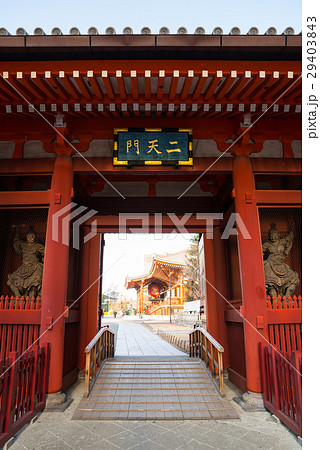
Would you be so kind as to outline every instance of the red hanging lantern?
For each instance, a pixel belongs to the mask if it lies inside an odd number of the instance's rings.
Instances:
[[[151,284],[149,287],[149,294],[152,298],[156,298],[160,296],[160,288],[159,286],[155,284]]]

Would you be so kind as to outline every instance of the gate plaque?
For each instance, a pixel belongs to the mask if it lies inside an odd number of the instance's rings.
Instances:
[[[130,166],[139,165],[169,165],[173,166],[186,165],[193,165],[192,136],[192,129],[163,129],[159,128],[155,129],[147,128],[142,129],[134,128],[118,128],[114,130],[114,146],[113,165],[120,165]]]

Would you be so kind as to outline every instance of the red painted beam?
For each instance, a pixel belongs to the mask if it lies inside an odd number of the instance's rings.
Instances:
[[[144,96],[145,100],[149,101],[151,97],[151,71],[145,71],[144,82],[144,86],[145,94]]]
[[[38,86],[34,80],[34,79],[27,77],[25,77],[20,80],[25,87],[32,92],[32,93],[39,102],[39,100],[41,101],[45,100],[47,97],[46,93]]]
[[[65,82],[67,86],[67,88],[72,98],[77,101],[80,99],[80,93],[76,87],[73,83],[71,79],[71,75],[65,74],[66,75],[64,79]]]
[[[113,118],[108,121],[108,127],[105,127],[104,122],[100,119],[90,118],[86,119],[80,117],[76,120],[72,120],[72,124],[68,124],[72,133],[89,133],[94,136],[94,139],[113,139],[113,128],[135,127],[140,128],[157,128],[162,127],[193,128],[193,138],[212,139],[219,132],[230,135],[230,137],[239,130],[240,122],[243,118],[236,119],[222,118],[218,117],[214,119],[197,117],[188,119],[182,118],[175,119],[155,118],[144,119],[146,118],[135,119]],[[15,120],[8,119],[1,122],[0,140],[13,141],[18,129],[20,135],[22,134],[26,136],[28,140],[44,140],[44,138],[52,141],[55,137],[55,132],[50,125],[34,113],[33,119]],[[292,139],[301,139],[301,120],[297,119],[266,119],[262,117],[250,132],[254,136],[260,135],[264,139],[277,139],[284,134],[292,137]],[[51,117],[48,121],[53,125],[55,120]]]
[[[5,79],[1,77],[0,78],[0,84],[1,90],[5,92],[6,96],[13,99],[20,99],[20,96],[16,90],[12,87],[10,82]]]
[[[18,79],[16,74],[14,75],[9,75],[9,77],[7,81],[11,84],[10,85],[14,91],[15,92],[17,92],[17,97],[20,102],[22,102],[25,98],[30,101],[34,103],[35,99],[33,92],[26,87],[23,83],[20,78]]]
[[[127,95],[124,83],[123,76],[121,71],[116,71],[116,80],[118,87],[120,95],[120,99],[124,101],[125,100],[127,100]]]
[[[165,75],[165,70],[159,70],[158,80],[157,95],[157,100],[162,100],[163,98],[164,87]]]
[[[0,192],[0,207],[13,206],[19,207],[26,206],[46,206],[50,204],[50,200],[51,190],[45,191],[20,191],[14,192],[12,191]]]
[[[114,100],[115,96],[110,80],[110,79],[108,76],[108,74],[102,74],[102,81],[104,85],[105,89],[110,100]]]
[[[272,80],[271,74],[267,74],[265,78],[261,79],[261,83],[250,93],[249,97],[250,98],[246,100],[252,102],[259,104],[265,100],[261,100],[260,96],[269,90],[270,80]],[[279,101],[279,105],[281,101],[281,99],[280,98]]]
[[[189,70],[183,86],[180,97],[181,100],[186,100],[194,77],[194,72],[193,70]]]
[[[41,310],[1,310],[0,324],[14,324],[35,325],[40,325]]]
[[[162,225],[164,229],[168,230],[179,229],[183,232],[183,228],[184,227],[191,232],[194,229],[205,231],[207,226],[207,220],[198,218],[194,215],[190,216],[185,222],[183,227],[178,227],[180,225],[175,225],[174,221],[167,215],[163,214],[162,219]],[[97,220],[97,226],[101,232],[106,228],[106,229],[110,227],[119,229],[119,216],[101,215],[94,218]],[[132,218],[128,215],[126,226],[127,230],[131,228],[137,231],[142,228],[142,224],[141,217],[139,220],[139,213],[136,214],[137,218]],[[150,232],[154,232],[156,226],[155,219],[154,215],[150,214],[149,219],[149,224]],[[217,220],[213,223],[216,225],[221,222]],[[85,226],[92,222],[93,220],[86,222]],[[121,220],[122,220],[125,215],[124,213]],[[176,216],[180,218],[180,216]],[[125,226],[123,223],[123,227]]]
[[[248,98],[249,98],[252,93],[255,95],[256,93],[266,83],[266,79],[264,75],[264,77],[260,76],[260,72],[259,74],[257,74],[253,77],[251,82],[247,84],[246,85],[239,93],[238,98],[238,100],[242,102]]]
[[[130,77],[131,83],[131,87],[133,100],[135,100],[135,101],[139,99],[139,91],[138,87],[137,74],[134,70],[130,72],[131,78]]]
[[[302,173],[302,159],[291,159],[269,158],[262,158],[256,157],[251,159],[254,173],[259,174],[257,173],[273,174],[275,173],[280,174],[284,174],[288,173],[292,174],[296,174],[298,175]]]
[[[302,204],[302,190],[289,190],[285,191],[281,190],[256,190],[255,193],[256,201],[259,206],[264,205],[296,205],[298,206]]]
[[[267,313],[266,316],[266,320],[269,325],[272,324],[277,324],[298,323],[302,323],[302,310],[300,309],[295,309],[297,310],[292,309],[272,310],[267,309]]]
[[[50,78],[46,78],[47,84],[48,82],[52,89],[58,93],[61,98],[67,101],[69,100],[70,96],[65,87],[63,83],[65,79],[65,77],[61,77],[61,80],[58,75],[58,74],[55,75],[51,74]]]
[[[70,90],[73,99],[65,100],[65,96],[56,98],[55,100],[50,100],[41,101],[40,99],[31,101],[38,110],[40,103],[45,103],[47,106],[47,112],[44,114],[49,114],[51,104],[54,103],[61,106],[65,103],[69,103],[72,108],[74,103],[78,103],[82,106],[85,106],[88,101],[93,104],[97,104],[101,102],[101,98],[100,100],[94,96],[88,97],[80,96],[80,93],[76,93],[72,94],[72,90],[76,90],[74,85]],[[224,105],[231,103],[236,107],[240,103],[244,103],[247,109],[251,103],[255,103],[257,106],[257,113],[262,114],[261,105],[266,103],[259,98],[255,99],[252,98],[243,100],[239,99],[229,100],[224,96],[218,101],[214,101],[213,98],[206,100],[206,96],[202,94],[197,100],[198,105],[208,104],[207,103],[213,106],[217,103]],[[144,94],[140,93],[136,101],[131,94],[127,94],[125,97],[121,98],[119,94],[114,94],[112,98],[105,96],[103,98],[104,102],[111,102],[120,105],[125,102],[130,106],[136,103],[143,105],[145,101]],[[13,115],[8,115],[5,111],[5,106],[9,104],[12,105],[29,105],[21,96],[19,99],[9,100],[5,97],[0,99],[0,104],[2,112],[9,118]],[[180,100],[179,95],[175,95],[171,98],[166,94],[161,102],[165,105],[174,102],[177,104],[186,103],[188,107],[192,105],[192,101],[190,95],[185,102]],[[286,102],[282,96],[277,102],[278,105],[290,104],[294,106],[301,103],[301,86],[298,90],[299,96],[287,101]],[[153,105],[159,104],[159,99],[156,94],[147,95],[150,101]],[[283,111],[281,110],[275,114],[279,119],[283,115]],[[243,112],[236,110],[236,113],[242,116]],[[263,88],[259,86],[259,96]],[[296,113],[297,117],[300,117],[300,114]],[[21,113],[19,113],[19,118],[21,118]]]
[[[53,173],[54,157],[34,160],[29,159],[9,160],[2,160],[0,168],[0,174],[4,175],[9,174],[49,174]],[[256,157],[251,159],[254,173],[267,174],[301,174],[302,168],[302,163],[300,159],[263,158]],[[98,158],[87,158],[98,170],[105,172],[122,173],[128,175],[128,171],[117,167],[113,167],[111,158]],[[177,171],[175,175],[180,176],[187,172],[191,176],[193,172],[195,177],[198,171],[206,170],[214,161],[214,158],[196,158],[195,163],[193,167],[185,167]],[[221,158],[208,170],[211,172],[232,172],[233,158]],[[90,171],[88,163],[79,158],[74,160],[74,170],[77,172],[86,172]],[[153,172],[159,171],[159,168],[153,167],[143,168],[145,167],[137,167],[132,170],[141,174],[148,171]],[[172,168],[168,167],[161,167],[161,173],[165,172],[172,173]],[[8,192],[3,192],[4,199]]]
[[[209,85],[204,94],[204,100],[207,101],[211,99],[212,99],[214,93],[217,87],[221,81],[222,79],[222,75],[221,77],[219,76],[213,75],[213,78]]]
[[[175,70],[180,70],[180,76],[186,76],[188,71],[193,69],[196,73],[200,70],[207,70],[212,73],[216,73],[217,70],[221,70],[226,73],[236,69],[239,73],[250,70],[255,74],[264,69],[268,74],[277,71],[282,74],[292,71],[296,74],[300,75],[302,66],[302,61],[250,61],[244,60],[240,61],[230,60],[219,60],[217,65],[217,60],[147,60],[122,60],[110,60],[106,62],[105,60],[94,60],[90,61],[90,71],[99,72],[99,77],[104,69],[113,74],[118,70],[126,72],[134,70],[142,74],[147,69],[157,73],[160,70],[166,70],[167,73],[171,73]],[[10,73],[15,74],[19,71],[30,73],[30,68],[32,63],[32,70],[44,76],[44,71],[49,71],[53,72],[60,71],[65,71],[71,73],[75,70],[82,72],[87,72],[88,68],[88,60],[67,61],[34,61],[30,62],[26,61],[8,61],[0,64],[0,71],[6,70]]]
[[[228,101],[235,99],[239,93],[248,82],[249,82],[250,78],[245,77],[244,75],[240,75],[238,79],[231,89],[229,91],[226,97]]]
[[[196,158],[194,162],[194,166],[185,166],[181,169],[177,169],[177,174],[186,173],[194,173],[195,177],[208,168],[211,172],[232,172],[233,159],[231,158],[208,158]],[[103,158],[101,157],[97,158],[87,158],[86,162],[81,158],[74,158],[74,172],[91,172],[92,170],[87,162],[88,161],[98,170],[104,172],[121,172],[130,173],[126,170],[129,170],[119,166],[114,167],[113,165],[112,158]],[[141,173],[160,172],[158,173],[168,172],[172,173],[172,167],[168,166],[162,166],[159,170],[159,166],[138,166],[133,168],[130,172]],[[209,168],[212,165],[210,169]]]
[[[219,101],[222,100],[225,95],[235,80],[236,79],[229,76],[231,75],[227,75],[227,76],[223,83],[221,83],[217,92],[215,95],[215,101]]]
[[[42,159],[11,159],[1,160],[0,171],[0,175],[24,174],[35,174],[39,175],[46,174],[50,174],[53,172],[53,168],[55,159],[53,158],[44,158]],[[2,194],[7,194],[6,192],[2,192]]]
[[[208,76],[208,72],[206,71],[201,71],[203,72],[199,75],[199,79],[193,93],[192,100],[196,100],[199,98],[205,84],[207,80]]]
[[[87,101],[91,101],[92,99],[92,94],[86,82],[83,77],[86,75],[80,72],[79,77],[74,77],[75,82],[81,92],[81,97]]]
[[[41,89],[45,91],[47,96],[52,100],[57,100],[58,98],[58,93],[52,88],[50,84],[48,85],[45,80],[46,79],[45,76],[39,76],[40,86]]]
[[[171,100],[172,101],[175,97],[180,74],[179,71],[175,70],[173,72],[172,78],[171,85],[169,93],[169,100]]]
[[[243,318],[240,313],[239,311],[236,311],[232,309],[230,310],[225,310],[225,321],[228,322],[232,322],[241,323],[243,322]]]
[[[100,101],[103,100],[105,95],[104,94],[100,86],[96,77],[95,75],[88,77],[88,79],[94,92],[95,97]]]
[[[300,99],[301,98],[302,88],[302,78],[300,78],[295,84],[293,89],[290,89],[285,95],[282,99],[283,99],[284,103],[297,100],[296,99],[296,97],[298,94]]]

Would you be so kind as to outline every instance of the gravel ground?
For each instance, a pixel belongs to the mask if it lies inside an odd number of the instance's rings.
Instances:
[[[157,333],[161,336],[161,334],[165,333],[169,333],[181,339],[189,341],[189,332],[193,330],[193,326],[189,325],[180,325],[173,323],[162,323],[143,321],[142,324],[146,326],[150,329],[150,331]]]

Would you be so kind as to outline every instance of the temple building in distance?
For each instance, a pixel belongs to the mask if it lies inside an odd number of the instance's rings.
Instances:
[[[157,255],[152,256],[149,272],[141,276],[131,277],[127,277],[125,283],[126,289],[130,289],[135,288],[137,292],[137,313],[145,313],[148,315],[170,315],[183,310],[186,299],[185,274],[186,264],[185,251],[171,254]],[[152,255],[146,255],[147,257]]]

